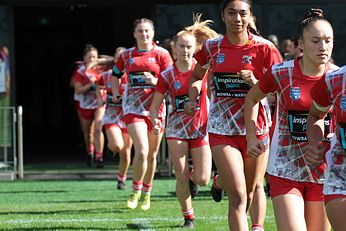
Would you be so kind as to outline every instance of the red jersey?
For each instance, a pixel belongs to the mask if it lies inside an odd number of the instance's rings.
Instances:
[[[226,36],[211,40],[207,40],[202,49],[195,54],[195,58],[202,67],[209,68],[211,96],[208,124],[208,132],[223,135],[245,135],[244,106],[245,97],[250,88],[241,78],[237,73],[241,70],[249,70],[253,71],[254,75],[257,79],[261,79],[265,71],[271,67],[275,63],[281,62],[281,56],[279,52],[271,42],[261,37],[253,35],[249,32],[249,40],[244,46],[237,46],[230,44]],[[258,116],[256,133],[259,135],[268,132],[269,118],[264,106],[261,102]]]
[[[337,70],[326,74],[326,76],[317,82],[311,91],[311,96],[316,103],[324,107],[333,106],[333,113],[335,120],[335,127],[334,129],[335,133],[330,151],[326,153],[327,164],[326,179],[324,185],[324,194],[328,195],[333,194],[341,194],[346,195],[346,171],[345,173],[346,165],[346,100],[346,65]]]
[[[83,85],[90,83],[90,78],[92,77],[96,77],[97,81],[99,81],[101,77],[100,70],[95,68],[87,69],[86,69],[85,65],[80,65],[78,69],[74,72],[74,78],[75,82],[81,83]],[[83,109],[94,109],[98,108],[96,93],[96,85],[94,85],[86,92],[82,94],[81,95],[79,99],[80,103],[80,107]]]
[[[188,90],[189,92],[189,84],[195,64],[193,66],[191,70],[186,72],[180,72],[175,64],[174,64],[161,73],[161,78],[159,78],[158,83],[155,88],[156,91],[164,95],[168,92],[169,101],[172,106],[172,110],[168,113],[166,129],[166,137],[171,137],[185,139],[193,139],[206,136],[207,116],[207,84],[205,77],[203,82],[201,93],[198,99],[198,106],[194,114],[190,115],[186,114],[184,110],[184,106],[185,102],[189,101]]]
[[[168,51],[161,47],[155,45],[150,51],[140,51],[135,47],[128,49],[121,54],[117,60],[114,67],[113,72],[117,73],[117,74],[125,72],[127,76],[127,83],[123,99],[123,108],[124,114],[134,114],[144,116],[149,116],[149,110],[154,92],[154,85],[146,84],[144,72],[151,72],[157,79],[160,73],[173,63],[172,59]],[[165,117],[165,105],[163,101],[160,110],[159,117]]]
[[[267,170],[269,174],[285,178],[296,181],[305,182],[322,183],[323,179],[323,175],[326,165],[324,162],[313,171],[306,164],[304,153],[308,145],[306,133],[307,126],[306,122],[312,101],[310,94],[310,90],[321,77],[311,76],[307,76],[302,73],[298,60],[298,59],[287,61],[273,66],[271,71],[268,71],[263,78],[259,80],[258,85],[261,91],[266,94],[271,93],[276,93],[277,98],[274,125],[274,131],[272,139],[272,144],[270,150],[269,164]],[[332,130],[332,126],[330,118],[326,122],[326,136],[324,144],[328,151],[329,145],[327,136]],[[326,64],[326,71],[337,68],[334,65]]]

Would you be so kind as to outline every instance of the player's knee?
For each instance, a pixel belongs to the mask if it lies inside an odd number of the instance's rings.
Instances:
[[[210,180],[210,176],[203,175],[199,175],[201,176],[196,176],[198,177],[194,178],[194,183],[195,183],[201,186],[205,186],[208,185],[208,184]]]
[[[243,205],[246,205],[247,201],[247,195],[245,191],[230,190],[230,192],[228,192],[229,204],[232,208],[237,208]]]

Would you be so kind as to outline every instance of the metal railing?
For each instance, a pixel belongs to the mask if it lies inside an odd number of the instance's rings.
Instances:
[[[9,176],[8,180],[9,179],[13,179],[17,177],[22,179],[24,175],[23,170],[23,156],[22,123],[22,108],[20,105],[17,109],[14,107],[8,107],[0,107],[0,174],[3,176]]]

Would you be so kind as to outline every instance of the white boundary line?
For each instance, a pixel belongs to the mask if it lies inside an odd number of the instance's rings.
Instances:
[[[139,225],[143,224],[150,227],[150,220],[151,222],[162,221],[171,221],[173,222],[182,221],[182,218],[155,217],[153,218],[148,217],[150,218],[137,218],[133,219],[127,218],[122,219],[116,218],[104,218],[96,219],[98,218],[88,219],[83,218],[79,219],[74,218],[72,219],[41,219],[37,218],[33,219],[28,219],[26,220],[22,219],[8,220],[0,221],[0,224],[20,224],[43,223],[67,223],[71,222],[78,223],[110,222],[129,222],[134,223]],[[197,216],[195,220],[208,220],[213,221],[227,220],[227,215],[223,216],[218,216],[210,217],[200,216],[202,217]],[[274,220],[274,216],[266,216],[266,221]]]

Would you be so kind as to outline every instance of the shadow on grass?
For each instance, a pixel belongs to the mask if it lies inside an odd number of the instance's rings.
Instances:
[[[204,190],[203,191],[199,191],[196,197],[197,198],[202,197],[206,197],[211,198],[211,195],[209,189],[208,191]],[[172,196],[176,197],[176,192],[174,191],[170,191],[172,192],[168,192],[170,196],[168,197],[172,197]]]
[[[56,203],[57,204],[62,203],[66,204],[64,203],[77,203],[75,204],[80,203],[108,203],[106,202],[110,203],[117,202],[117,200],[82,200],[72,201],[65,200],[61,201],[49,201],[41,202],[39,203],[52,204]]]
[[[63,190],[51,190],[53,191],[47,190],[34,190],[26,191],[23,190],[19,191],[0,191],[0,194],[14,194],[31,193],[65,193],[69,191]]]
[[[0,228],[0,231],[10,231],[8,230],[15,231],[24,231],[22,230],[28,231],[47,230],[111,230],[108,228],[90,227],[81,227],[63,226],[56,226],[54,227],[48,227],[50,228],[44,227],[41,228],[37,227],[25,227],[25,229],[21,228],[17,228],[5,229]]]
[[[155,228],[161,228],[170,229],[177,228],[181,228],[181,226],[177,225],[166,226],[156,227],[154,228],[149,225],[141,224],[126,224],[126,228],[122,229],[125,230],[155,230]],[[121,229],[116,229],[119,230],[123,230]]]
[[[96,213],[124,213],[126,212],[125,207],[124,208],[114,209],[107,208],[106,210],[105,208],[99,209],[89,209],[69,210],[63,210],[43,211],[14,211],[4,212],[0,212],[0,215],[12,215],[16,214],[27,215],[41,215],[60,214],[77,214]]]

